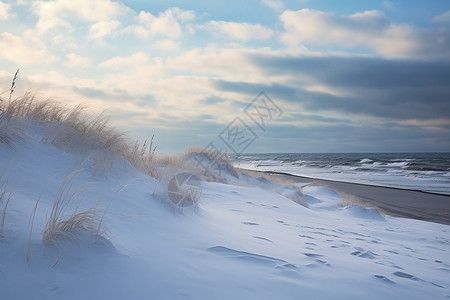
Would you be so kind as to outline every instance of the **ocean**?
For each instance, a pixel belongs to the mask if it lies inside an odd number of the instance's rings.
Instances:
[[[244,154],[231,156],[235,167],[254,170],[283,172],[307,177],[339,181],[417,190],[450,195],[450,153],[326,153],[278,153],[266,154]]]

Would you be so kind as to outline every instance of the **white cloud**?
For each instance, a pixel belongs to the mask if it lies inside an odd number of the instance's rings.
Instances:
[[[113,89],[120,89],[135,94],[146,94],[155,92],[153,88],[156,83],[163,78],[167,77],[167,69],[161,59],[157,57],[152,59],[148,59],[146,63],[139,64],[140,57],[130,57],[122,59],[118,58],[115,62],[111,62],[105,65],[121,65],[124,67],[116,67],[115,72],[112,72],[105,77],[100,86],[103,90]]]
[[[31,47],[26,44],[21,37],[13,35],[4,31],[3,33],[0,33],[0,57],[20,64],[35,64],[52,61],[56,59],[54,56],[48,53],[46,49],[40,48],[35,46]]]
[[[332,43],[340,45],[352,47],[364,43],[373,36],[382,34],[389,25],[384,15],[377,11],[368,11],[347,16],[336,16],[331,13],[327,13],[320,11],[307,9],[303,9],[298,11],[287,11],[282,14],[280,18],[284,24],[286,30],[282,37],[282,41],[288,44],[294,44],[308,42],[319,44],[327,44]],[[372,32],[372,36],[367,35]]]
[[[10,13],[11,8],[11,4],[0,1],[0,21],[6,21],[12,17],[16,16],[14,15],[16,14]]]
[[[53,1],[34,1],[32,5],[33,12],[39,16],[39,20],[36,26],[38,31],[42,33],[57,27],[70,27],[69,19],[74,19],[91,23],[95,23],[112,20],[130,11],[127,7],[120,3],[107,0],[95,0],[97,1],[85,0],[70,1],[64,0],[55,0]]]
[[[263,4],[269,7],[273,10],[277,12],[279,12],[283,10],[284,9],[284,5],[282,1],[280,0],[261,0],[262,4]]]
[[[68,49],[72,51],[82,48],[82,45],[76,42],[74,38],[71,35],[67,34],[57,34],[52,37],[51,40],[52,45],[56,45],[63,48],[64,49]]]
[[[129,32],[143,39],[146,39],[150,37],[164,37],[174,39],[179,38],[182,33],[182,28],[179,21],[183,23],[189,22],[195,19],[195,14],[191,11],[185,11],[178,8],[171,8],[158,14],[158,16],[155,16],[149,12],[141,11],[138,16],[139,25],[132,25],[126,28],[125,32]]]
[[[450,23],[450,10],[440,15],[433,18],[432,20],[433,22],[442,23]]]
[[[183,10],[179,8],[175,7],[176,8],[171,8],[167,11],[169,11],[173,14],[176,19],[184,23],[194,21],[196,18],[195,12],[191,10]]]
[[[172,40],[166,39],[164,40],[162,40],[158,41],[154,44],[155,48],[167,51],[176,51],[180,50],[180,45]]]
[[[115,20],[110,20],[108,21],[101,21],[94,24],[90,27],[88,35],[88,39],[100,39],[112,33],[120,26],[120,22]]]
[[[286,31],[280,36],[283,43],[290,45],[296,45],[306,43],[318,45],[337,45],[344,48],[365,47],[380,55],[393,58],[447,56],[450,51],[449,41],[442,41],[436,32],[418,29],[405,24],[391,23],[384,14],[378,11],[367,11],[350,15],[337,15],[315,10],[304,9],[297,11],[286,11],[280,17]]]
[[[148,55],[146,53],[142,52],[138,52],[129,56],[123,57],[115,57],[104,62],[98,65],[101,68],[115,69],[124,68],[133,68],[141,66],[148,64],[150,60]]]
[[[71,68],[79,68],[86,67],[90,66],[91,62],[90,58],[86,57],[83,57],[74,53],[70,53],[66,55],[66,63],[65,61],[64,65]]]
[[[227,36],[233,39],[244,41],[251,40],[266,40],[270,38],[273,34],[273,30],[270,29],[259,24],[239,23],[234,22],[216,21],[210,21],[204,28],[214,33],[218,32]]]
[[[239,80],[249,82],[266,81],[270,80],[270,76],[262,73],[260,68],[251,61],[251,55],[264,54],[271,55],[277,53],[270,49],[227,48],[211,47],[209,48],[198,48],[188,51],[182,53],[178,56],[173,56],[168,58],[166,64],[168,68],[177,71],[183,70],[188,72],[194,76],[203,76],[206,78],[219,78],[232,81]]]

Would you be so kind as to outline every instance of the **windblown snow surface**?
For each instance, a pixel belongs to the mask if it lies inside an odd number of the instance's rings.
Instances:
[[[383,216],[374,210],[356,206],[344,207],[338,204],[344,200],[333,191],[319,186],[286,187],[264,180],[226,174],[228,183],[202,182],[202,195],[197,204],[180,210],[169,205],[166,185],[117,160],[105,170],[94,175],[91,158],[66,152],[32,138],[15,141],[13,150],[0,143],[0,168],[3,182],[7,179],[6,191],[15,193],[7,206],[3,234],[0,238],[0,296],[1,300],[14,299],[440,299],[450,298],[450,235],[448,226],[421,221]],[[98,203],[98,213],[106,212],[103,221],[106,232],[100,237],[92,231],[76,230],[58,238],[57,245],[49,244],[44,254],[43,229],[52,208],[53,201],[64,178],[75,171],[73,187],[81,189],[66,210],[69,216],[77,206],[80,212]],[[305,207],[282,195],[296,194],[310,204]],[[25,257],[30,236],[30,261]],[[34,222],[30,218],[38,200]]]

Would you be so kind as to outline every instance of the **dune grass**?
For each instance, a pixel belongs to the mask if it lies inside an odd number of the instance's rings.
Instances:
[[[12,149],[13,149],[13,138],[16,134],[15,135],[16,130],[14,128],[10,128],[8,123],[6,114],[2,111],[0,111],[0,144],[3,144],[7,146]]]
[[[5,173],[3,173],[0,177],[0,205],[2,205],[2,209],[0,227],[0,237],[2,237],[4,232],[4,228],[7,209],[10,202],[15,195],[16,192],[13,189],[12,192],[9,188],[9,175],[5,175]]]
[[[86,155],[86,159],[94,166],[94,174],[98,173],[100,169],[105,169],[119,159],[124,159],[136,168],[158,180],[162,180],[162,168],[188,170],[204,180],[212,181],[216,179],[209,172],[205,172],[193,159],[195,156],[213,162],[233,174],[237,174],[232,165],[227,155],[218,150],[205,152],[202,147],[192,147],[183,154],[177,155],[157,155],[153,135],[149,142],[139,143],[140,142],[131,143],[126,134],[109,125],[109,119],[104,112],[94,118],[86,113],[86,105],[79,105],[70,109],[55,101],[49,100],[39,100],[36,93],[26,93],[25,95],[7,102],[2,101],[2,112],[0,116],[0,141],[8,145],[13,146],[13,135],[24,134],[29,127],[45,123],[45,130],[42,134],[42,141],[53,145],[68,152]]]
[[[104,149],[121,155],[128,147],[128,143],[125,134],[108,125],[108,118],[103,113],[96,117],[92,117],[85,113],[85,105],[79,105],[71,109],[64,107],[61,103],[50,100],[38,100],[35,93],[28,93],[23,96],[15,99],[3,106],[3,114],[6,121],[6,130],[12,125],[20,126],[23,129],[40,122],[46,122],[48,126],[42,138],[44,142],[52,144],[59,148],[69,151],[77,153],[89,150]]]
[[[111,204],[114,200],[131,182],[135,180],[134,178],[122,185],[108,203],[105,208],[101,209],[99,207],[100,198],[93,206],[81,210],[80,205],[85,200],[83,196],[83,191],[87,188],[87,184],[81,185],[77,187],[74,186],[74,181],[79,172],[78,170],[68,175],[61,183],[52,203],[50,213],[47,217],[42,233],[42,239],[44,246],[44,256],[48,247],[54,246],[58,257],[52,266],[56,266],[62,258],[62,254],[60,250],[60,243],[67,239],[71,239],[77,236],[81,232],[85,232],[100,239],[108,237],[108,231],[104,224],[104,217]],[[35,218],[37,209],[46,189],[45,187],[37,200],[30,216],[29,225],[29,231],[27,249],[27,261],[29,266],[31,261],[31,241]],[[73,205],[73,201],[78,201],[77,206]]]
[[[92,233],[101,235],[102,231],[100,229],[100,216],[98,212],[98,201],[90,208],[83,210],[79,210],[79,206],[83,198],[81,193],[86,187],[86,185],[82,185],[74,189],[74,180],[78,172],[75,172],[68,175],[61,184],[53,202],[52,208],[44,227],[42,237],[44,245],[44,254],[48,246],[53,245],[55,246],[57,253],[57,259],[54,265],[58,263],[61,257],[58,244],[60,239],[71,235],[77,230],[81,229]],[[79,204],[75,207],[71,213],[66,212],[70,205],[75,200],[79,200]]]
[[[156,149],[156,146],[153,146],[154,134],[148,144],[146,139],[142,145],[137,141],[135,143],[132,147],[128,146],[122,154],[127,161],[136,168],[146,174],[160,181],[162,177],[162,173],[158,164],[155,159],[156,157],[155,153]]]

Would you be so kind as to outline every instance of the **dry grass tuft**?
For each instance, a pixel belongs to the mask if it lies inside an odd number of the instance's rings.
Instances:
[[[73,190],[73,181],[77,173],[76,172],[68,175],[61,184],[53,203],[51,212],[44,227],[43,234],[44,250],[50,245],[55,245],[58,257],[54,265],[58,263],[61,257],[58,245],[58,240],[63,237],[69,236],[77,229],[87,230],[95,233],[99,225],[98,224],[99,220],[97,210],[97,204],[85,211],[78,211],[78,207],[69,215],[65,214],[65,210],[72,201],[79,196],[79,194],[85,187],[83,185]],[[29,233],[27,251],[27,261],[30,265],[30,249],[32,232],[36,211],[45,189],[44,188],[35,205],[30,217],[29,228]]]
[[[120,187],[105,209],[99,210],[98,205],[100,200],[93,206],[88,209],[80,211],[79,206],[83,199],[81,193],[86,187],[86,185],[82,185],[74,189],[74,180],[78,172],[73,172],[64,179],[60,186],[53,202],[52,208],[43,229],[42,236],[42,240],[44,244],[44,253],[50,245],[55,246],[57,254],[57,259],[53,266],[59,263],[62,256],[60,250],[59,243],[65,238],[73,238],[80,230],[92,234],[92,236],[100,238],[107,236],[107,230],[103,224],[103,220],[106,213],[114,199],[118,196],[123,189],[136,179],[132,179]],[[30,252],[31,240],[35,216],[38,206],[46,188],[46,186],[42,191],[32,211],[29,222],[29,232],[27,250],[27,261],[29,266],[31,259]],[[71,213],[67,213],[69,206],[75,199],[79,200],[79,204],[75,207]]]
[[[8,146],[9,148],[14,149],[12,143],[13,145],[13,137],[16,136],[16,130],[12,128],[8,128],[8,124],[7,123],[5,114],[2,112],[0,112],[0,143]]]
[[[5,222],[6,214],[7,209],[10,202],[15,195],[15,191],[10,191],[8,187],[10,178],[8,175],[6,179],[4,177],[4,172],[0,177],[0,204],[5,206],[3,206],[3,208],[1,217],[0,230],[0,237],[3,236]]]
[[[42,122],[48,123],[48,127],[43,137],[43,141],[65,150],[77,153],[82,153],[93,150],[106,150],[121,155],[127,151],[129,147],[124,133],[120,132],[108,125],[108,119],[103,113],[96,117],[91,117],[84,113],[85,109],[85,105],[79,105],[71,109],[66,108],[60,103],[49,100],[37,100],[36,93],[27,93],[23,96],[15,99],[7,103],[2,102],[2,112],[0,118],[0,132],[6,132],[13,126],[19,127],[26,130],[30,124]]]
[[[162,176],[158,163],[155,160],[155,156],[156,146],[153,146],[154,134],[151,139],[149,145],[146,140],[141,146],[137,140],[133,147],[128,147],[126,151],[122,155],[136,168],[146,174],[158,180],[161,180]]]
[[[61,237],[67,235],[75,229],[81,229],[95,232],[97,228],[98,217],[96,212],[97,204],[85,211],[78,211],[78,207],[69,215],[65,214],[65,210],[70,203],[76,198],[78,198],[80,193],[85,187],[85,185],[74,189],[73,185],[73,181],[77,173],[72,173],[67,176],[62,183],[54,200],[50,215],[44,227],[43,234],[43,240],[46,249],[49,244],[54,244],[58,250],[57,240]]]
[[[71,109],[65,107],[60,103],[49,100],[38,100],[35,93],[28,93],[23,96],[15,99],[7,103],[3,100],[0,118],[0,142],[4,143],[12,147],[13,137],[25,134],[26,130],[31,126],[35,127],[41,123],[45,123],[45,130],[42,134],[42,141],[53,145],[66,151],[86,156],[86,158],[94,167],[94,174],[96,174],[101,170],[106,170],[118,161],[124,161],[130,151],[128,140],[125,134],[108,125],[109,120],[103,113],[96,117],[92,117],[86,114],[84,105],[79,105]]]

